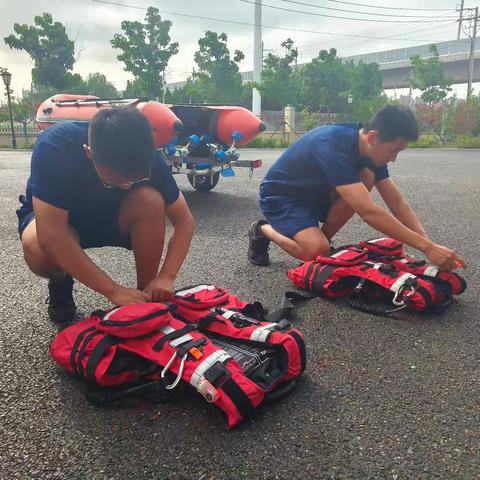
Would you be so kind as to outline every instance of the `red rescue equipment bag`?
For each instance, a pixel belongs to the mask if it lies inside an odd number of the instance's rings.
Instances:
[[[441,271],[422,262],[418,262],[404,255],[402,243],[392,239],[383,238],[361,242],[361,245],[341,247],[323,256],[318,256],[316,260],[307,262],[288,272],[288,277],[296,286],[329,298],[350,297],[352,307],[378,314],[390,314],[404,308],[420,311],[441,311],[451,303],[452,296],[463,292],[466,287],[465,281],[456,273]],[[376,301],[390,303],[390,307],[372,305]]]
[[[451,287],[452,295],[458,295],[464,292],[466,288],[466,282],[461,276],[452,271],[441,270],[436,267],[429,265],[423,260],[416,260],[406,255],[404,252],[402,243],[391,238],[378,238],[360,242],[360,246],[366,250],[369,259],[373,261],[393,265],[396,269],[413,274],[420,278],[434,283],[444,288],[446,283]]]
[[[161,402],[181,383],[190,385],[222,413],[229,428],[250,417],[261,404],[286,394],[295,387],[295,380],[305,369],[305,348],[302,335],[286,321],[270,322],[264,320],[265,310],[260,305],[243,302],[222,289],[210,286],[196,287],[195,293],[183,295],[184,291],[176,292],[174,305],[167,306],[159,303],[137,304],[116,308],[108,312],[96,311],[87,318],[61,331],[51,344],[50,352],[53,359],[68,371],[82,378],[87,384],[87,399],[96,404],[106,404],[129,395],[152,395]],[[216,313],[211,308],[219,306],[218,298],[222,298],[223,314]],[[226,307],[239,310],[225,316]],[[191,302],[202,307],[195,309],[190,308]]]

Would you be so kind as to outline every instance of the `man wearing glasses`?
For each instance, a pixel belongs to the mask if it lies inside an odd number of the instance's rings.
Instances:
[[[160,153],[156,153],[151,125],[141,112],[133,108],[101,109],[90,123],[68,122],[52,126],[39,137],[32,155],[31,174],[27,184],[26,195],[19,198],[23,205],[17,210],[19,221],[19,232],[27,265],[34,274],[49,279],[48,313],[51,320],[61,329],[76,319],[76,309],[72,292],[74,279],[105,296],[115,305],[168,300],[172,293],[175,278],[187,254],[194,231],[194,222],[188,207]],[[134,251],[137,277],[137,289],[123,287],[115,282],[88,257],[84,249],[105,246],[123,247]],[[166,216],[171,221],[173,229],[163,264],[159,269],[164,245]]]

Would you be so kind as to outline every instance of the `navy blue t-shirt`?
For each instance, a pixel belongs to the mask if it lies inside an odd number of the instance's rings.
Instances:
[[[375,167],[369,159],[360,157],[358,147],[360,124],[354,124],[339,124],[319,127],[310,131],[288,148],[272,166],[263,180],[260,187],[260,197],[264,200],[270,197],[286,197],[310,204],[329,201],[329,193],[334,187],[360,182],[359,171],[368,166],[375,174],[376,182],[389,177],[388,166]]]
[[[68,210],[70,224],[83,223],[100,212],[108,212],[113,213],[117,211],[128,192],[118,188],[107,189],[102,184],[91,161],[87,157],[82,146],[88,143],[88,123],[76,122],[66,122],[51,127],[41,134],[32,153],[31,166],[31,175],[27,182],[26,201],[24,208],[32,208],[32,195],[39,199],[59,208]],[[169,168],[159,152],[155,158],[152,168],[150,180],[146,183],[158,190],[164,198],[166,205],[170,205],[178,199],[179,190]]]

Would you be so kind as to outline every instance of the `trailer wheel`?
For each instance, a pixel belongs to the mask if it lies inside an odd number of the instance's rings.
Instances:
[[[212,190],[218,184],[220,174],[218,172],[213,174],[213,176],[207,175],[199,175],[195,176],[195,182],[193,175],[188,175],[188,179],[191,185],[198,191],[202,192],[206,192]]]

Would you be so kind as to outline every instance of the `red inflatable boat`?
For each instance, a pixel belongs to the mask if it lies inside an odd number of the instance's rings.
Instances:
[[[122,99],[102,99],[89,95],[58,94],[45,100],[38,108],[36,119],[40,129],[44,130],[56,123],[71,121],[89,122],[100,109],[134,106],[144,114],[151,124],[153,129],[157,148],[161,149],[165,159],[174,174],[186,174],[190,183],[196,190],[209,191],[215,187],[221,175],[227,177],[236,175],[231,167],[247,167],[250,171],[261,166],[261,160],[240,160],[236,147],[246,145],[265,129],[265,124],[250,111],[242,107],[234,106],[198,105],[167,105],[144,98]]]
[[[124,106],[134,106],[144,114],[152,125],[155,137],[156,146],[159,147],[168,143],[182,130],[183,126],[181,122],[167,106],[157,102],[151,102],[146,99],[139,98],[135,99],[126,99],[104,100],[94,96],[84,95],[59,94],[49,98],[40,105],[37,111],[36,121],[40,129],[44,130],[53,124],[68,121],[90,121],[100,108],[112,108]]]
[[[236,145],[241,146],[248,144],[261,132],[265,130],[265,125],[250,111],[242,107],[234,106],[188,105],[166,105],[142,98],[130,99],[102,99],[89,95],[58,94],[45,100],[38,108],[36,120],[40,129],[44,130],[53,124],[66,121],[90,121],[100,108],[112,108],[124,106],[135,106],[145,115],[152,125],[155,134],[156,146],[160,147],[171,142],[173,138],[185,129],[187,134],[195,134],[200,136],[208,134],[213,141],[219,141],[227,146],[235,141]]]

